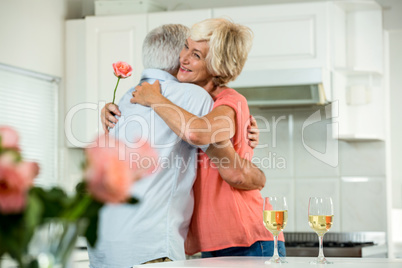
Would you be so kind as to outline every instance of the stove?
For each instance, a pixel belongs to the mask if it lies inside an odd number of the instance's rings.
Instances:
[[[387,249],[385,243],[385,232],[360,232],[358,233],[327,233],[324,237],[324,255],[327,257],[387,257]],[[310,257],[314,257],[318,256],[319,247],[318,236],[314,233],[285,233],[285,240],[286,252],[288,257],[297,257],[301,256]]]

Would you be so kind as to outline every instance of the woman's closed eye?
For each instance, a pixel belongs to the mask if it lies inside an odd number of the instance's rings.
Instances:
[[[197,59],[201,59],[201,56],[199,52],[197,51],[199,50],[191,50],[190,53],[191,51],[191,56]],[[184,48],[187,52],[189,49],[189,47],[187,43],[184,44]]]
[[[199,58],[197,59],[201,59],[201,56],[199,54],[195,53],[193,53],[194,57]]]

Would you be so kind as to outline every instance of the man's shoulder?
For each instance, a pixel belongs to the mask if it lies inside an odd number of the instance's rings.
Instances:
[[[201,87],[197,85],[189,83],[182,83],[177,81],[171,80],[167,81],[166,82],[166,87],[171,88],[176,91],[178,90],[182,90],[184,92],[181,92],[190,95],[188,96],[199,97],[208,99],[212,99],[207,91],[205,90]]]
[[[129,102],[132,97],[132,92],[134,91],[134,87],[133,87],[129,89],[123,94],[123,95],[119,101],[118,103],[119,107],[126,103],[127,103],[127,101]]]
[[[206,91],[203,88],[197,85],[190,83],[183,83],[176,80],[167,80],[164,82],[168,85],[166,86],[179,86],[185,88],[190,88],[196,90],[202,90]]]

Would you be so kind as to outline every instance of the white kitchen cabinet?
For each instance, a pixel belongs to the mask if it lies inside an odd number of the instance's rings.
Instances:
[[[182,24],[188,27],[190,27],[194,24],[201,21],[212,17],[212,9],[203,9],[199,10],[190,10],[178,11],[166,12],[148,13],[148,27],[149,31],[161,25],[166,24]]]
[[[143,69],[141,55],[141,51],[143,40],[147,32],[147,22],[145,13],[139,15],[104,17],[88,17],[82,20],[66,21],[66,103],[67,107],[66,112],[65,128],[68,145],[75,147],[84,147],[95,138],[98,133],[103,131],[99,120],[100,110],[106,102],[111,102],[113,98],[113,93],[117,80],[113,73],[112,63],[123,60],[133,66],[133,75],[126,79],[121,79],[116,94],[116,103],[123,94],[139,80]]]
[[[352,141],[361,140],[383,140],[385,136],[385,88],[383,74],[383,41],[382,18],[382,8],[374,1],[340,1],[333,4],[334,17],[332,42],[337,46],[333,49],[334,59],[332,78],[333,100],[338,102],[333,107],[334,121],[339,122],[339,129],[334,132],[334,136],[342,140]]]
[[[328,67],[328,49],[327,30],[328,26],[327,9],[327,3],[291,3],[285,4],[213,9],[213,17],[229,17],[235,22],[248,26],[253,31],[254,35],[253,46],[249,54],[249,58],[243,70],[280,69],[309,68]]]
[[[367,141],[384,140],[385,136],[385,94],[383,78],[379,75],[364,73],[351,73],[347,74],[336,72],[333,73],[333,99],[338,102],[332,105],[334,117],[333,119],[338,125],[337,131],[333,133],[335,138],[347,141]]]

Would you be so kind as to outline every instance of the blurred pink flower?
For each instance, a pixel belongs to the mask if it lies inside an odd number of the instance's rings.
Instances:
[[[0,147],[2,147],[8,149],[12,149],[19,150],[19,144],[18,146],[19,141],[19,137],[17,132],[12,128],[7,126],[0,126]]]
[[[7,153],[0,156],[0,212],[3,214],[11,214],[20,213],[25,208],[26,196],[29,189],[33,185],[33,180],[37,175],[39,171],[38,163],[28,162],[14,162],[14,157],[10,154]]]
[[[84,177],[88,184],[88,190],[93,197],[99,201],[111,203],[120,203],[126,201],[130,196],[130,188],[131,184],[150,172],[150,169],[154,168],[155,164],[144,167],[130,164],[132,154],[151,158],[151,163],[156,163],[156,154],[147,142],[140,148],[134,149],[127,147],[124,143],[109,136],[103,135],[96,140],[96,146],[91,147],[86,149],[86,153],[88,162],[85,172]]]

